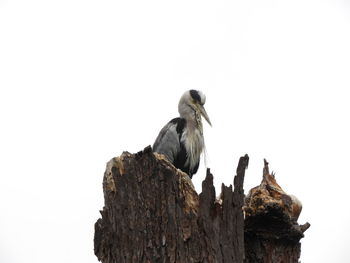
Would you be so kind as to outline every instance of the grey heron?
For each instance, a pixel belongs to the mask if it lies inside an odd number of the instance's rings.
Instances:
[[[205,147],[203,133],[203,128],[201,116],[211,125],[211,123],[204,107],[206,99],[205,95],[201,91],[193,90],[189,90],[184,93],[181,98],[178,105],[179,117],[173,119],[163,127],[155,141],[153,147],[153,151],[165,155],[168,160],[176,167],[187,173],[191,179],[198,169],[200,160],[200,156]]]

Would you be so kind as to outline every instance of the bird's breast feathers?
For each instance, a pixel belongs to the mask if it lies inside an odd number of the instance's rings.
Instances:
[[[187,155],[188,153],[187,159],[185,165],[190,167],[190,170],[194,169],[195,166],[198,165],[201,153],[204,147],[204,142],[203,137],[200,131],[201,130],[196,129],[192,130],[187,128],[185,128],[181,139],[181,143],[183,143],[186,149]]]

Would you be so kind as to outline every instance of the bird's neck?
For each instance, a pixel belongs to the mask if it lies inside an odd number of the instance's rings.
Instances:
[[[185,165],[189,165],[191,171],[199,162],[201,153],[205,147],[203,134],[201,118],[199,114],[199,116],[195,118],[190,118],[186,119],[186,127],[184,131],[184,137],[182,138],[185,145],[186,151],[188,155],[188,158]]]
[[[186,120],[186,124],[188,131],[188,132],[193,133],[199,130],[201,135],[202,133],[203,135],[203,129],[202,122],[200,114],[195,114],[195,116],[191,118],[185,118]]]
[[[187,126],[190,132],[197,130],[198,130],[202,133],[203,132],[201,116],[200,112],[198,111],[194,108],[188,105],[181,104],[183,105],[180,107],[179,108],[180,117],[185,119],[187,124]]]

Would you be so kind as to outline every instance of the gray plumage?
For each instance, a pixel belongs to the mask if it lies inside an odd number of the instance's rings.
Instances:
[[[197,172],[200,160],[200,156],[205,147],[203,133],[203,129],[201,117],[202,115],[211,126],[209,118],[204,108],[206,97],[201,91],[189,90],[183,94],[179,102],[178,109],[181,117],[173,119],[163,127],[153,145],[153,151],[159,153],[164,154],[170,162],[172,162],[176,167],[189,174],[190,177]]]

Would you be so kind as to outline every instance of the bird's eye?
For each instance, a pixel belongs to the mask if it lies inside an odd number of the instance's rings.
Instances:
[[[199,103],[201,102],[201,98],[198,92],[199,91],[194,90],[190,90],[190,94],[192,98],[194,103]]]

